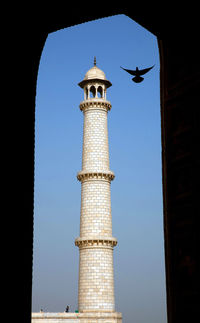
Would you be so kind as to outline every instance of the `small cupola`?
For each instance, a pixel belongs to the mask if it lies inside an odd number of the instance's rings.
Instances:
[[[84,79],[78,85],[82,88],[84,89],[84,100],[95,99],[105,99],[106,101],[106,89],[112,86],[111,82],[107,80],[104,72],[96,66],[96,57],[94,57],[94,66],[90,69],[89,69],[85,75]]]

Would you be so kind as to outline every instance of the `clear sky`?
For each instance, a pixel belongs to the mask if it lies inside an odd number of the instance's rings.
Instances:
[[[77,84],[83,79],[85,74],[93,65],[94,55],[97,60],[97,66],[105,72],[107,79],[111,81],[112,87],[107,90],[107,99],[113,104],[108,116],[109,147],[110,157],[110,169],[117,175],[111,185],[111,195],[113,234],[118,240],[118,245],[114,249],[115,294],[116,310],[123,313],[123,323],[166,323],[166,298],[164,252],[161,161],[161,131],[160,116],[159,55],[156,37],[125,15],[118,15],[78,25],[49,34],[42,53],[38,75],[36,101],[35,160],[34,238],[32,311],[61,312],[69,305],[72,312],[77,309],[78,291],[78,270],[79,250],[74,244],[74,240],[79,234],[81,194],[81,184],[76,178],[77,172],[81,170],[83,125],[83,115],[79,108],[79,104],[83,99],[83,91]],[[144,76],[144,82],[137,84],[131,81],[132,76],[121,69],[120,65],[128,69],[145,68],[155,64],[154,68]]]

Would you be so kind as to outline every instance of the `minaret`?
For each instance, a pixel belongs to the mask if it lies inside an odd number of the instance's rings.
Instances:
[[[111,107],[111,103],[106,100],[106,91],[112,84],[106,78],[105,73],[96,66],[96,58],[94,58],[94,65],[85,75],[84,80],[79,83],[79,86],[84,89],[84,99],[79,106],[84,115],[83,149],[82,154],[82,170],[76,175],[81,184],[81,205],[80,228],[80,235],[75,241],[75,245],[79,247],[79,281],[78,304],[78,312],[57,313],[49,312],[32,313],[32,323],[48,322],[85,323],[122,323],[122,314],[115,311],[113,261],[113,249],[117,244],[116,238],[112,237],[112,227],[110,185],[115,176],[113,172],[109,170],[109,154],[108,141],[107,114]]]
[[[114,174],[109,168],[109,152],[108,141],[107,114],[111,107],[111,103],[106,100],[106,91],[112,84],[106,78],[104,72],[97,67],[95,57],[94,65],[85,75],[84,80],[78,84],[84,91],[84,99],[79,106],[84,115],[83,149],[82,154],[82,170],[76,175],[81,184],[81,205],[80,228],[80,236],[75,241],[75,245],[79,247],[79,284],[78,307],[79,313],[91,312],[110,313],[114,312],[119,316],[114,316],[117,322],[121,322],[121,313],[115,312],[114,286],[113,267],[113,248],[117,243],[116,238],[112,237],[112,225],[111,208],[110,187],[111,181],[115,178]]]

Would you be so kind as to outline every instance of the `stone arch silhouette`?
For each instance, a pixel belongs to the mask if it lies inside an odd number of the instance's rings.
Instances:
[[[22,43],[20,43],[22,61],[20,74],[24,73],[23,91],[20,83],[19,92],[22,96],[20,104],[20,112],[24,116],[19,118],[17,130],[23,131],[23,140],[16,142],[18,149],[18,158],[21,158],[21,193],[24,197],[24,208],[15,203],[15,213],[23,214],[23,222],[19,222],[21,231],[23,227],[25,253],[22,276],[25,281],[24,306],[26,318],[26,322],[31,322],[32,253],[33,233],[33,203],[34,181],[34,114],[36,82],[40,56],[48,33],[77,24],[116,14],[122,13],[127,15],[157,36],[160,54],[161,108],[162,156],[163,195],[165,250],[168,322],[195,321],[198,309],[197,302],[199,295],[197,284],[199,277],[199,238],[197,220],[199,212],[198,195],[200,162],[197,155],[199,141],[198,140],[200,126],[198,104],[199,100],[198,93],[200,86],[200,66],[196,40],[198,35],[194,33],[199,28],[194,24],[198,21],[194,9],[192,13],[193,19],[187,26],[187,32],[192,36],[186,39],[180,37],[180,30],[184,34],[185,18],[187,21],[189,8],[181,15],[173,8],[172,12],[168,7],[169,15],[153,8],[148,8],[148,15],[145,15],[144,8],[125,9],[123,5],[119,8],[99,8],[95,13],[91,12],[88,6],[80,8],[81,16],[76,14],[77,10],[71,6],[67,13],[55,4],[54,8],[49,8],[51,15],[44,15],[38,12],[36,21],[33,10],[29,21],[22,16],[24,31],[18,36],[18,43],[21,36]],[[165,39],[163,30],[166,25],[168,26],[168,39]],[[18,167],[15,172],[20,172]],[[170,27],[168,20],[170,15]],[[72,17],[71,12],[75,13]]]

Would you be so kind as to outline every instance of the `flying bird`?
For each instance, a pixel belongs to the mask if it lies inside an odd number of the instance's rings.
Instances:
[[[133,81],[137,83],[139,83],[143,81],[144,79],[144,78],[140,76],[145,74],[152,69],[155,65],[154,65],[148,68],[139,70],[137,66],[136,69],[137,70],[132,70],[126,69],[120,66],[121,68],[130,74],[135,76],[136,77],[132,78]]]

